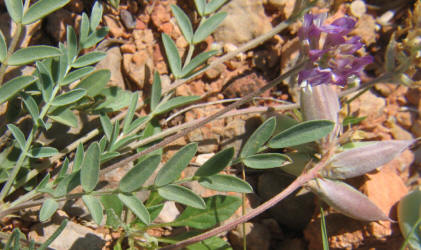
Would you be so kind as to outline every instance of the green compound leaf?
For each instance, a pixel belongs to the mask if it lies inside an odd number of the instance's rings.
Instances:
[[[228,1],[226,0],[213,0],[207,4],[205,8],[205,15],[208,15],[214,12],[218,9],[224,4]]]
[[[23,5],[22,0],[5,0],[4,2],[6,6],[7,10],[7,11],[14,22],[19,23],[21,23],[22,19],[23,11]]]
[[[124,225],[123,224],[119,217],[118,217],[113,209],[106,209],[106,225],[113,228],[115,230],[117,230],[120,226]]]
[[[199,26],[195,33],[193,37],[193,44],[195,44],[199,43],[207,38],[210,34],[214,32],[216,28],[220,25],[227,15],[227,13],[218,13],[212,16]]]
[[[121,179],[119,187],[121,191],[126,192],[132,192],[142,187],[145,182],[152,174],[159,165],[161,159],[161,155],[151,155],[135,165],[130,171],[128,171],[126,175]]]
[[[25,147],[26,141],[25,137],[23,133],[19,128],[12,124],[8,124],[7,127],[9,129],[16,140],[20,148],[23,149]]]
[[[39,218],[41,222],[44,222],[50,219],[54,213],[55,213],[59,206],[58,202],[51,198],[49,198],[45,200],[40,210],[39,214]]]
[[[271,117],[258,127],[249,138],[243,148],[240,154],[240,158],[245,158],[249,156],[251,156],[257,153],[258,153],[259,149],[267,142],[272,135],[276,127],[276,119],[275,117]]]
[[[36,82],[39,89],[41,90],[43,99],[46,103],[49,103],[51,99],[53,91],[54,82],[51,70],[51,67],[48,67],[46,62],[37,61],[36,64],[37,69],[38,81]]]
[[[149,213],[147,209],[139,199],[132,195],[126,195],[121,193],[117,195],[119,196],[118,197],[123,203],[125,205],[144,223],[147,225],[149,225],[151,221],[150,222],[150,217]]]
[[[81,184],[84,191],[88,192],[88,193],[93,191],[97,184],[99,179],[100,163],[100,148],[98,143],[94,141],[89,147],[85,155],[81,168]]]
[[[251,186],[248,183],[237,177],[228,175],[222,175],[216,174],[218,175],[207,176],[209,177],[203,177],[199,179],[199,184],[206,188],[218,191],[225,192],[251,193],[253,190]]]
[[[120,200],[116,194],[113,194],[109,195],[104,195],[100,196],[100,200],[105,210],[109,209],[113,210],[118,217],[120,217],[122,213],[124,207],[122,202]]]
[[[86,40],[81,41],[81,47],[84,48],[88,48],[92,47],[105,38],[109,31],[109,28],[107,27],[103,27],[101,28],[96,30],[89,35],[86,39]]]
[[[154,111],[158,104],[159,104],[161,97],[161,91],[162,91],[160,75],[159,74],[157,71],[155,71],[154,76],[152,87],[151,95],[150,106],[151,111]]]
[[[22,76],[11,79],[7,82],[0,87],[0,104],[6,101],[7,101],[13,97],[20,91],[24,89],[28,86],[34,82],[35,82],[36,78],[32,76]]]
[[[89,34],[90,28],[90,23],[88,15],[84,12],[83,11],[82,15],[80,27],[80,32],[79,43],[82,44],[83,44],[84,40],[85,42]]]
[[[194,0],[196,7],[197,10],[200,15],[200,16],[204,16],[205,8],[206,4],[206,0]]]
[[[136,110],[136,106],[138,101],[138,93],[136,92],[132,94],[131,93],[129,108],[128,106],[128,110],[124,119],[123,126],[123,132],[126,136],[127,135],[131,124],[133,120],[134,115]]]
[[[421,249],[421,230],[420,226],[421,220],[421,191],[419,188],[407,194],[398,204],[398,216],[399,226],[402,233],[405,239],[405,244],[409,244],[410,249]],[[407,249],[402,247],[401,249]]]
[[[73,112],[69,108],[61,107],[56,109],[49,114],[48,113],[48,117],[55,121],[65,125],[68,126],[77,128],[76,127],[78,126],[78,122],[77,118]]]
[[[83,161],[84,152],[84,148],[82,143],[79,143],[77,147],[74,160],[73,165],[72,171],[73,173],[77,171],[81,168]]]
[[[7,242],[4,248],[6,250],[17,250],[21,249],[20,244],[20,239],[22,232],[18,229],[20,228],[15,228],[12,232],[12,233]]]
[[[162,35],[162,39],[165,51],[169,64],[171,71],[174,75],[177,78],[181,77],[181,65],[182,67],[181,60],[178,50],[174,42],[167,34],[163,33]]]
[[[200,176],[200,177],[213,175],[218,173],[224,169],[231,161],[234,155],[235,150],[231,147],[219,152],[213,156],[208,160],[196,171],[195,176]]]
[[[292,160],[286,155],[285,155],[278,153],[261,153],[263,154],[252,155],[245,158],[242,161],[246,166],[255,169],[265,169],[274,168],[282,166],[286,164],[292,163]]]
[[[330,133],[334,127],[335,123],[331,121],[327,120],[311,120],[300,123],[285,130],[274,136],[269,142],[269,147],[274,148],[281,148],[290,147],[318,140],[324,137]]]
[[[77,36],[75,31],[72,26],[67,26],[67,33],[66,31],[67,39],[67,46],[68,54],[67,52],[68,60],[69,64],[72,64],[77,55],[78,51],[78,45]]]
[[[41,19],[51,13],[63,7],[68,3],[71,1],[69,0],[40,0],[35,3],[36,4],[31,5],[29,9],[24,14],[22,19],[22,23],[27,25]]]
[[[51,147],[34,147],[36,148],[31,148],[28,152],[28,156],[32,158],[44,158],[53,156],[59,153],[60,152],[56,149]]]
[[[84,89],[74,89],[70,91],[56,97],[54,99],[51,104],[51,105],[56,106],[62,106],[70,104],[75,102],[79,100],[84,96],[86,95],[87,91]]]
[[[172,184],[159,188],[158,191],[159,195],[168,200],[175,201],[182,204],[196,208],[201,209],[205,209],[206,205],[202,198],[189,189],[182,186]]]
[[[125,90],[115,86],[111,86],[113,87],[105,88],[98,94],[106,99],[104,101],[94,108],[95,113],[120,111],[121,109],[130,105],[130,98],[133,92]]]
[[[94,72],[81,81],[76,87],[77,88],[87,89],[87,96],[93,97],[101,93],[110,79],[111,78],[111,74],[109,70],[103,69],[104,70],[99,70]]]
[[[182,33],[187,42],[190,43],[192,42],[193,34],[193,28],[189,18],[184,12],[182,9],[175,5],[171,5],[171,9],[177,21],[178,26],[179,26]]]
[[[97,26],[99,25],[102,18],[103,8],[101,4],[97,1],[96,1],[92,9],[90,19],[90,30],[92,31],[96,30]]]
[[[17,66],[18,65],[22,65],[34,62],[34,61],[52,57],[59,56],[61,55],[61,51],[57,48],[49,46],[44,45],[40,45],[38,46],[32,46],[25,48],[20,49],[13,53],[8,60],[8,64]]]
[[[190,245],[186,247],[186,250],[205,250],[210,249],[227,250],[231,250],[233,249],[230,244],[226,241],[220,238],[220,237],[215,236],[210,238],[209,238],[200,242]]]
[[[208,60],[209,58],[218,53],[218,51],[214,50],[211,51],[203,52],[198,55],[191,60],[190,63],[183,68],[181,74],[183,78],[191,73],[198,67]]]
[[[107,114],[104,114],[104,113],[100,115],[100,122],[102,126],[104,132],[108,141],[112,140],[111,139],[113,128],[113,126],[110,119]]]
[[[68,222],[67,218],[66,220],[65,218],[61,223],[60,225],[52,235],[38,248],[36,249],[38,250],[42,250],[47,249],[47,248],[62,232],[65,228]]]
[[[5,38],[3,34],[0,29],[0,62],[3,62],[7,55],[7,43]]]
[[[93,51],[95,52],[91,52],[80,57],[73,63],[72,62],[72,67],[77,68],[85,67],[86,66],[91,65],[100,61],[106,57],[106,53],[105,52]]]
[[[192,227],[198,229],[206,229],[214,226],[222,222],[231,217],[234,213],[241,205],[241,199],[238,197],[230,196],[216,195],[205,199],[206,209],[199,209],[191,207],[187,207],[183,212],[171,225],[174,226],[187,226]]]
[[[155,180],[155,186],[163,186],[168,184],[176,180],[180,176],[181,172],[185,169],[192,158],[193,158],[197,151],[198,145],[197,143],[190,143],[182,148],[169,160],[167,162],[158,173]]]
[[[22,92],[21,95],[24,102],[26,108],[31,115],[33,119],[34,124],[38,124],[39,114],[39,110],[38,106],[36,102],[32,96]]]
[[[74,82],[91,73],[95,68],[93,67],[86,67],[76,70],[73,71],[66,75],[60,84],[62,86],[64,86]]]
[[[83,195],[82,198],[83,201],[86,206],[91,214],[92,218],[96,224],[100,225],[103,218],[103,209],[100,202],[95,196],[89,195]]]
[[[175,108],[186,105],[190,103],[194,102],[200,99],[200,97],[198,96],[179,96],[169,100],[163,104],[158,106],[153,112],[154,115],[157,115],[165,113],[174,109]]]

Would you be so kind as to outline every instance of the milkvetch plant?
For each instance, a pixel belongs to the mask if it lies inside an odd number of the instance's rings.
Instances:
[[[156,249],[164,243],[175,244],[164,248],[180,247],[202,240],[204,242],[191,245],[189,249],[208,247],[214,248],[229,247],[228,242],[213,236],[255,216],[303,185],[345,215],[364,220],[376,220],[389,219],[368,198],[340,180],[361,175],[382,166],[411,145],[414,141],[394,141],[359,143],[340,145],[339,140],[344,122],[337,117],[340,105],[337,93],[332,86],[346,86],[347,82],[358,77],[363,67],[373,60],[368,56],[360,57],[355,53],[362,45],[358,37],[346,37],[356,22],[347,16],[328,25],[323,24],[324,16],[305,15],[303,28],[298,32],[303,46],[302,51],[307,60],[263,87],[210,116],[194,122],[191,126],[162,129],[158,120],[174,109],[201,100],[198,96],[174,96],[174,88],[162,89],[160,75],[155,71],[150,95],[144,103],[139,102],[139,93],[106,86],[111,76],[109,70],[95,70],[93,65],[105,57],[105,53],[94,50],[82,55],[83,49],[95,47],[106,35],[109,29],[100,26],[103,7],[96,2],[90,14],[82,13],[78,35],[72,27],[67,27],[66,42],[55,47],[42,45],[19,49],[16,36],[9,44],[0,32],[0,101],[22,105],[23,111],[13,109],[14,105],[8,105],[8,113],[16,113],[15,118],[27,114],[32,118],[32,128],[26,132],[17,120],[8,119],[7,132],[14,140],[9,144],[4,144],[0,153],[0,182],[4,183],[0,193],[0,219],[24,208],[40,205],[39,220],[46,223],[60,207],[60,201],[81,199],[95,223],[123,232],[114,247],[119,248],[127,238],[129,246]],[[166,162],[162,162],[163,152],[162,147],[213,120],[246,103],[283,80],[298,73],[301,90],[300,106],[303,122],[284,116],[268,118],[250,137],[235,159],[233,147],[221,150],[197,169],[193,176],[179,178],[197,152],[198,144],[193,142],[185,145]],[[223,227],[218,227],[200,236],[193,237],[190,233],[167,239],[155,238],[147,233],[148,229],[165,226],[188,227],[198,230],[207,230],[228,219],[241,205],[241,199],[235,196],[219,195],[203,198],[184,186],[188,182],[196,182],[205,188],[223,192],[251,193],[253,189],[248,183],[236,176],[221,174],[221,170],[238,163],[256,169],[280,168],[298,177],[293,184],[273,199]],[[194,0],[198,16],[198,23],[192,23],[182,9],[174,5],[170,9],[189,47],[186,55],[181,55],[170,35],[162,34],[162,42],[171,73],[177,84],[207,69],[206,61],[217,51],[196,51],[198,45],[217,28],[227,14],[217,11],[227,0]],[[79,126],[75,111],[98,117],[101,127],[99,133],[90,133],[63,150],[39,143],[39,134],[49,130],[55,122],[71,127]],[[7,9],[18,30],[63,6],[70,1],[39,0],[35,3],[5,0]],[[25,241],[17,228],[4,243],[5,249],[18,248],[27,243],[29,249],[46,248],[66,226],[65,220],[55,233],[43,244]],[[114,189],[101,188],[99,182],[101,175],[108,171],[128,164],[135,162]],[[166,201],[174,201],[186,207],[174,221],[163,223],[155,222]],[[3,84],[4,74],[10,65],[16,66],[35,63],[36,69],[32,75],[16,77]],[[277,33],[301,16],[312,5],[306,2],[297,1],[297,8],[291,17],[275,29]],[[33,159],[50,159],[54,163],[61,157],[57,172],[44,171],[52,164],[44,163],[39,166]],[[144,104],[148,104],[150,112],[141,117],[135,111]],[[13,199],[11,194],[18,189],[25,190],[25,194]],[[146,200],[139,199],[138,192],[151,192]],[[116,7],[119,1],[108,1]],[[263,41],[258,37],[253,46]],[[123,114],[112,116],[124,108]]]

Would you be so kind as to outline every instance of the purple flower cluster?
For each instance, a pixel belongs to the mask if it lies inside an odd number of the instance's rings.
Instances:
[[[348,78],[352,76],[358,76],[363,68],[373,60],[371,56],[358,57],[353,54],[363,46],[360,41],[360,37],[356,36],[346,39],[345,36],[355,27],[355,21],[349,17],[345,17],[337,19],[332,23],[327,25],[323,25],[326,15],[323,14],[319,15],[305,14],[303,25],[299,31],[299,37],[304,46],[305,50],[308,54],[310,61],[306,68],[299,73],[299,83],[306,81],[313,86],[321,84],[333,84],[343,86],[347,83]],[[323,33],[326,34],[322,47],[320,43]]]

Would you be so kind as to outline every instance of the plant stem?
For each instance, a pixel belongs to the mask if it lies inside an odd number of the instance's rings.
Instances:
[[[178,249],[186,246],[209,238],[226,231],[230,230],[234,228],[238,225],[247,221],[255,217],[263,212],[268,209],[272,207],[309,181],[317,176],[319,171],[325,166],[333,152],[333,149],[330,149],[320,162],[307,172],[302,174],[296,179],[286,188],[281,192],[274,197],[262,204],[256,208],[251,210],[249,213],[234,220],[225,225],[215,228],[209,231],[199,235],[186,240],[181,241],[175,244],[161,248],[160,250]]]
[[[289,18],[276,26],[270,31],[248,42],[241,46],[236,50],[228,53],[221,57],[216,59],[207,66],[196,72],[190,76],[186,78],[177,80],[162,91],[165,93],[174,89],[200,74],[210,69],[214,68],[218,65],[233,58],[237,55],[258,46],[264,42],[285,29],[291,25],[305,13],[307,12],[312,5],[311,6],[307,6],[296,13],[298,14],[293,15]]]
[[[183,66],[183,68],[190,63],[191,60],[194,52],[195,48],[193,44],[189,44],[189,47],[187,56]]]
[[[298,12],[300,13],[292,16],[288,19],[279,24],[270,31],[269,32],[258,37],[241,46],[236,50],[228,53],[209,64],[209,66],[205,67],[194,74],[186,78],[177,80],[175,81],[168,87],[163,90],[163,94],[169,93],[172,90],[192,79],[198,75],[205,72],[210,69],[214,68],[219,65],[233,58],[238,54],[244,52],[248,50],[256,47],[265,41],[269,39],[286,28],[293,23],[303,15],[311,6],[307,6]],[[75,150],[80,143],[84,144],[86,142],[90,140],[99,134],[100,130],[95,128],[83,137],[77,140],[70,144],[64,149],[56,156],[52,158],[52,162],[60,158],[66,154]],[[127,111],[125,111],[120,113],[112,119],[113,124],[117,120],[122,120],[125,116]],[[142,101],[136,105],[136,110],[144,106],[145,103]]]
[[[7,55],[0,68],[0,87],[3,83],[4,77],[8,66],[7,62],[9,58],[13,53],[15,50],[18,43],[20,39],[21,34],[23,27],[23,25],[18,23],[16,23],[16,30],[13,36],[12,40],[8,49]]]
[[[24,161],[27,155],[29,149],[32,143],[34,135],[35,135],[37,128],[37,126],[34,126],[31,130],[31,131],[25,144],[24,148],[23,148],[16,164],[13,168],[12,172],[8,178],[8,179],[6,183],[2,189],[0,193],[0,202],[3,203],[4,198],[7,196],[12,185],[15,180],[18,173],[21,168]]]
[[[261,88],[245,96],[240,100],[233,103],[221,110],[199,121],[191,127],[188,127],[174,135],[170,136],[158,143],[142,151],[132,155],[114,164],[107,168],[114,169],[125,165],[133,161],[170,143],[186,135],[192,131],[203,126],[208,123],[216,119],[226,113],[248,102],[257,96],[263,93],[267,90],[277,85],[283,80],[287,78],[291,75],[297,73],[302,68],[304,64],[302,63],[293,68],[289,71],[273,80]]]
[[[407,245],[408,245],[409,241],[411,237],[415,232],[421,224],[421,216],[415,223],[412,228],[408,235],[405,236],[405,240],[400,249],[401,250],[405,250]]]

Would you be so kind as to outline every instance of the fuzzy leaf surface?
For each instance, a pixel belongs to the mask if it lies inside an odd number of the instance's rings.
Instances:
[[[170,200],[178,202],[185,205],[200,209],[205,209],[206,207],[205,203],[202,198],[189,189],[182,186],[172,184],[161,187],[158,190],[159,195],[168,200]]]
[[[198,229],[206,229],[214,226],[222,222],[231,217],[234,212],[241,206],[241,199],[238,197],[230,196],[216,195],[203,199],[205,200],[206,208],[204,209],[199,209],[191,207],[187,207],[179,217],[171,224],[174,226],[187,226],[192,227]]]

